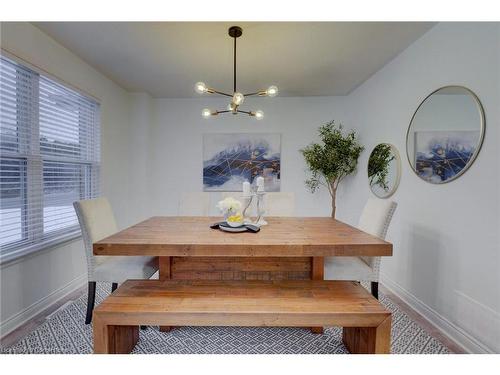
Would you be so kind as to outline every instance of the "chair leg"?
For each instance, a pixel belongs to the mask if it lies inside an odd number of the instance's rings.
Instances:
[[[377,299],[379,298],[378,291],[378,282],[371,282],[371,294]]]
[[[95,301],[96,282],[94,281],[90,282],[89,280],[88,285],[88,295],[87,308],[85,324],[90,324],[92,320],[92,315],[94,307]]]

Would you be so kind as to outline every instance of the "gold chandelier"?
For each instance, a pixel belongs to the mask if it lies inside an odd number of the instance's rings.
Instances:
[[[194,89],[200,94],[208,93],[211,94],[217,94],[229,97],[231,97],[231,101],[226,110],[213,110],[206,108],[202,110],[202,116],[205,118],[225,113],[231,113],[234,115],[242,113],[254,117],[259,120],[263,118],[264,114],[262,110],[250,111],[239,110],[240,105],[244,102],[245,98],[249,96],[264,96],[273,97],[278,94],[278,88],[274,85],[269,87],[267,90],[263,90],[246,94],[237,91],[236,82],[236,48],[237,40],[242,34],[242,28],[238,26],[231,26],[228,31],[229,36],[234,39],[233,80],[233,93],[231,94],[219,91],[206,86],[206,84],[202,82],[197,82]]]

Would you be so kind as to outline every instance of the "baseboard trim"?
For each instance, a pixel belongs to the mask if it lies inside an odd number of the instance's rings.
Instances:
[[[58,289],[34,303],[25,309],[8,318],[4,321],[0,322],[0,338],[3,338],[19,327],[68,295],[85,285],[87,280],[87,274],[83,274],[62,287]]]
[[[494,353],[494,351],[473,337],[458,326],[447,319],[430,307],[421,301],[411,293],[389,278],[385,274],[381,273],[380,276],[380,281],[384,287],[394,294],[427,320],[431,324],[443,334],[459,345],[465,352],[470,353],[484,354],[487,353]]]

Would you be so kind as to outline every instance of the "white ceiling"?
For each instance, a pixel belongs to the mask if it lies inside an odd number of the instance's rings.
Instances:
[[[283,23],[271,22],[240,23],[212,22],[183,23],[177,22],[134,23],[130,22],[97,22],[93,23],[61,22],[48,23],[44,22],[35,25],[127,90],[135,92],[147,92],[155,97],[195,97],[194,84],[198,81],[205,81],[209,86],[222,91],[232,92],[232,40],[227,34],[228,27],[235,24],[243,27],[243,35],[238,40],[238,90],[245,92],[259,91],[274,83],[280,88],[280,96],[346,95],[377,71],[433,26],[433,23],[391,22],[355,22],[351,23],[329,22],[324,23],[288,22]]]

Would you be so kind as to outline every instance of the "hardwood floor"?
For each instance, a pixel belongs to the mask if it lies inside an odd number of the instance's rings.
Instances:
[[[435,338],[444,344],[452,353],[459,354],[465,354],[466,352],[455,342],[448,337],[441,333],[442,332],[408,305],[398,297],[385,288],[382,284],[379,284],[379,289],[404,312],[413,320],[417,323],[431,336]]]
[[[86,294],[87,288],[87,282],[85,285],[71,293],[54,304],[45,310],[38,314],[16,329],[4,337],[1,338],[0,343],[1,347],[6,347],[10,346],[14,344],[32,331],[38,327],[52,314],[60,308],[67,303],[77,299],[84,294]]]
[[[49,308],[39,314],[0,340],[0,345],[3,347],[11,346],[42,324],[50,315],[67,303],[76,299],[86,293],[86,287],[82,287],[64,298]],[[426,332],[443,343],[452,353],[465,353],[463,349],[456,343],[443,334],[435,327],[419,314],[412,309],[404,302],[381,285],[380,286],[380,291],[385,294],[404,312],[420,325]]]

